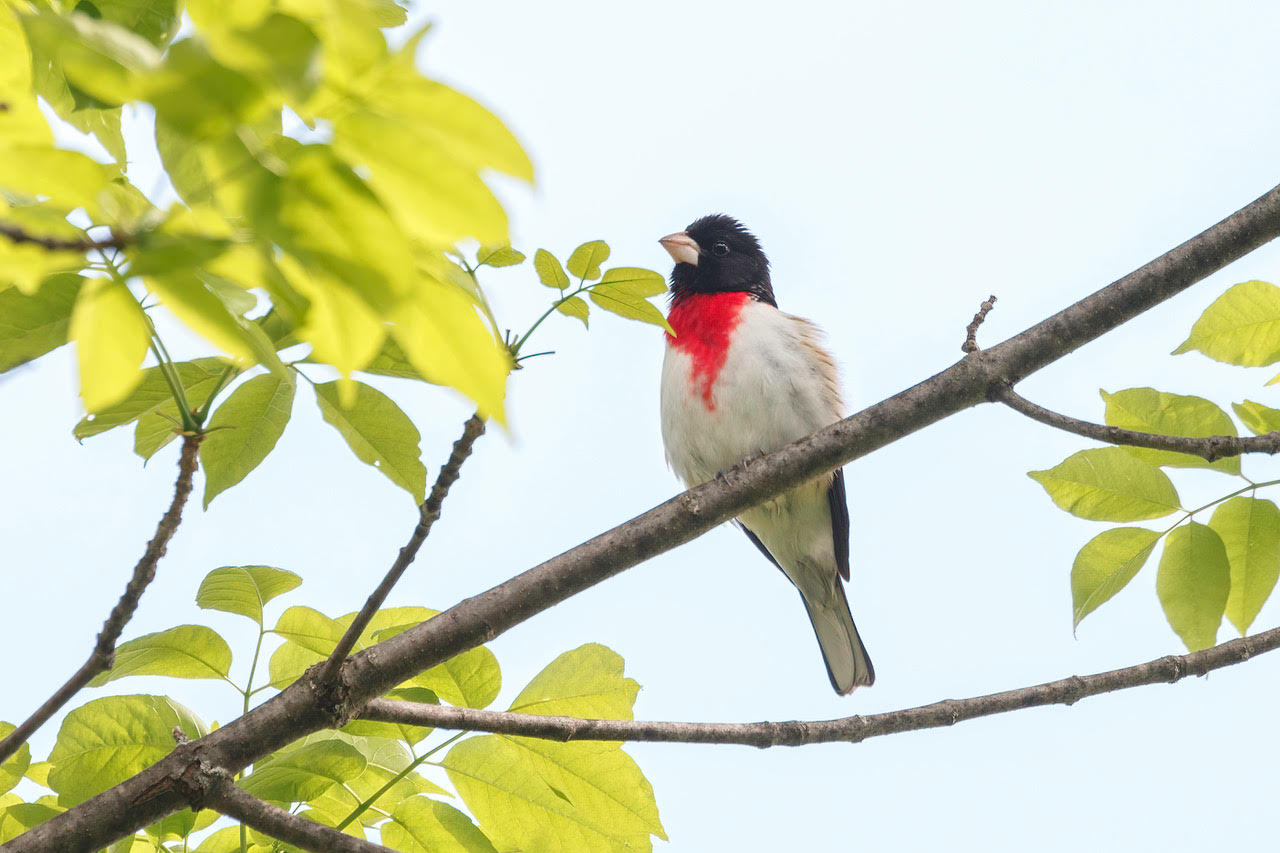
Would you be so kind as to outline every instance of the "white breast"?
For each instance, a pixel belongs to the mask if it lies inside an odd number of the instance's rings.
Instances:
[[[662,432],[668,460],[676,474],[689,486],[702,483],[747,456],[776,450],[841,418],[842,408],[835,365],[818,343],[819,332],[809,323],[766,304],[752,301],[746,304],[730,340],[726,360],[711,388],[710,407],[703,397],[701,383],[692,382],[692,359],[668,340],[661,383]]]

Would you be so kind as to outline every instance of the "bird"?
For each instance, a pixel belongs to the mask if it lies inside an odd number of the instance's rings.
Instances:
[[[675,263],[670,279],[668,322],[661,378],[661,429],[667,462],[688,488],[707,482],[744,459],[773,452],[844,417],[837,364],[822,344],[822,333],[813,322],[779,311],[772,287],[770,265],[758,239],[735,218],[712,213],[659,240]],[[734,522],[798,590],[818,641],[832,686],[841,696],[874,682],[874,669],[852,618],[843,582],[849,579],[849,519],[843,470],[837,469],[742,513]]]

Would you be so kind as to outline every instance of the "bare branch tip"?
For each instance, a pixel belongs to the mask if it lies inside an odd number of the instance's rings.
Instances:
[[[976,340],[978,330],[994,306],[998,298],[994,295],[990,295],[987,300],[981,303],[979,310],[966,328],[966,338],[962,346],[962,351],[967,354],[972,354],[980,350]]]

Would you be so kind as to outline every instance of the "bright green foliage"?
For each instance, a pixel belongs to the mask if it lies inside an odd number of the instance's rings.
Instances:
[[[584,300],[577,296],[573,296],[559,302],[556,306],[556,310],[566,315],[580,319],[585,327],[589,327],[588,317],[589,311],[589,306]]]
[[[1210,305],[1195,323],[1187,340],[1175,350],[1174,355],[1196,350],[1216,360],[1243,366],[1269,365],[1280,359],[1280,288],[1263,281],[1249,281],[1232,287]]]
[[[202,608],[243,615],[261,626],[263,607],[273,599],[299,586],[302,580],[299,576],[286,570],[265,566],[229,566],[213,570],[202,581],[196,595],[196,603]]]
[[[74,429],[76,439],[83,439],[135,421],[153,413],[162,412],[176,420],[178,411],[162,368],[152,367],[144,370],[142,379],[134,390],[123,400],[81,420]],[[231,367],[220,358],[203,358],[185,362],[177,362],[173,366],[188,400],[203,402],[215,389],[219,382]],[[171,433],[174,428],[173,420],[162,419]]]
[[[424,500],[426,471],[420,459],[419,432],[408,417],[391,398],[374,388],[361,382],[353,382],[356,391],[354,400],[345,406],[340,399],[339,382],[316,385],[316,397],[325,421],[334,426],[360,460],[375,467],[397,485],[409,492],[417,505]]]
[[[1079,517],[1094,520],[1127,522],[1159,518],[1179,509],[1179,499],[1171,481],[1161,470],[1134,457],[1121,448],[1109,447],[1078,452],[1052,469],[1029,472],[1030,476],[1042,485],[1059,507]]]
[[[289,420],[295,391],[295,381],[291,375],[266,374],[252,378],[237,388],[213,413],[209,434],[200,446],[200,459],[206,475],[204,502],[205,508],[217,494],[239,482],[263,460],[274,447]]]
[[[1261,435],[1273,432],[1280,431],[1280,409],[1275,409],[1253,401],[1246,400],[1241,403],[1232,403],[1233,410],[1248,429],[1256,435]]]
[[[615,268],[607,271],[600,283],[591,288],[588,294],[594,303],[604,309],[628,319],[638,320],[659,326],[668,332],[674,334],[661,311],[649,302],[647,297],[658,295],[666,291],[665,281],[661,275],[653,271],[633,268]]]
[[[49,352],[67,343],[71,313],[83,280],[81,276],[70,274],[58,274],[44,281],[35,293],[28,296],[18,289],[0,290],[0,372],[6,371]]]
[[[665,839],[650,786],[620,744],[587,742],[557,743],[527,738],[492,735],[469,738],[453,747],[443,761],[451,780],[498,849],[555,849],[569,851],[652,849],[651,834]],[[622,675],[621,658],[599,644],[588,644],[559,656],[530,682],[510,708],[530,713],[573,714],[630,719],[638,684]]]
[[[382,843],[402,853],[497,853],[489,840],[464,813],[445,803],[425,797],[412,797],[401,802],[392,815],[392,822],[382,828]]]
[[[207,731],[203,723],[187,708],[166,697],[141,695],[99,698],[71,711],[64,720],[48,761],[53,765],[48,778],[49,786],[57,793],[59,806],[70,807],[126,779],[169,754],[174,749],[173,728],[178,727],[191,739],[203,736]]]
[[[497,246],[482,246],[477,254],[477,266],[503,267],[517,265],[523,262],[527,256],[507,245],[499,245]]]
[[[125,398],[142,379],[140,368],[148,348],[150,337],[150,326],[135,298],[124,284],[109,279],[97,278],[85,282],[79,291],[70,319],[69,334],[77,343],[82,392],[86,409],[93,414]]]
[[[571,274],[585,281],[601,278],[601,265],[610,255],[610,249],[604,241],[596,240],[579,245],[571,254],[566,265]]]
[[[27,772],[31,763],[31,756],[29,744],[24,743],[15,754],[2,764],[0,764],[0,794],[4,794],[14,787],[23,777]],[[0,722],[0,738],[4,738],[15,730],[16,726],[7,722]]]
[[[1236,427],[1229,415],[1213,402],[1200,397],[1172,394],[1149,388],[1131,388],[1114,393],[1100,392],[1106,404],[1106,424],[1130,430],[1176,436],[1203,437],[1217,435],[1237,435]],[[1230,457],[1210,462],[1201,457],[1173,452],[1131,447],[1124,447],[1126,452],[1153,465],[1177,467],[1202,467],[1238,475],[1240,471],[1240,458]]]
[[[0,844],[6,842],[63,811],[55,805],[44,803],[22,803],[16,795],[9,794],[0,798]]]
[[[1221,539],[1212,528],[1192,521],[1173,530],[1168,537],[1157,573],[1157,593],[1169,623],[1191,652],[1214,645],[1228,598],[1231,580],[1228,556]]]
[[[155,675],[193,679],[226,678],[232,663],[232,650],[219,634],[206,626],[194,625],[183,625],[163,631],[142,636],[119,645],[116,650],[114,664],[110,670],[97,676],[90,682],[90,686],[98,686],[123,677],[137,675]]]
[[[357,817],[358,825],[373,826],[387,819],[398,803],[410,797],[426,794],[447,796],[449,792],[412,771],[417,765],[410,750],[396,738],[351,736],[347,731],[319,733],[311,737],[309,741],[322,737],[332,737],[354,746],[365,759],[365,770],[341,780],[341,784],[330,787],[321,795],[309,798],[307,803],[316,813],[316,818],[335,826],[366,802],[366,808]]]
[[[341,731],[354,736],[400,740],[412,746],[427,738],[434,730],[429,727],[377,722],[357,719],[350,722],[343,726]],[[428,704],[439,704],[439,699],[431,690],[419,687],[405,687],[394,689],[387,694],[385,698]]]
[[[258,762],[251,773],[240,782],[241,787],[258,797],[279,803],[305,802],[320,797],[336,784],[340,784],[363,773],[368,762],[355,746],[337,737],[325,737],[301,742],[281,750]]]
[[[1243,636],[1271,594],[1280,575],[1280,511],[1272,501],[1245,497],[1235,497],[1218,506],[1209,522],[1209,526],[1222,540],[1230,567],[1230,590],[1225,609],[1226,616]]]
[[[549,287],[564,290],[569,287],[570,281],[559,261],[554,255],[544,249],[538,249],[535,254],[534,265],[541,283]]]
[[[1124,588],[1143,566],[1153,551],[1160,537],[1156,532],[1142,528],[1125,527],[1107,530],[1095,537],[1080,550],[1072,566],[1071,579],[1073,614],[1073,628],[1078,626],[1084,617]]]

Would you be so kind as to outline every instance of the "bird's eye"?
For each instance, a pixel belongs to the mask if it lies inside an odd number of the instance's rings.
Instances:
[[[717,256],[726,256],[729,252],[729,247],[725,242],[721,241],[714,244],[712,248],[713,254]]]

